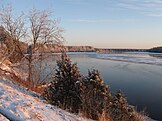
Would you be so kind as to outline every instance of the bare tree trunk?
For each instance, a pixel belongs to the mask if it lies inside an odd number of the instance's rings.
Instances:
[[[32,61],[33,63],[32,59],[33,53],[32,49],[32,45],[31,44],[28,48],[27,52],[28,56],[27,58],[28,64],[28,79],[26,79],[30,82],[28,83],[33,83],[30,81],[32,81],[31,77],[32,79]]]
[[[32,78],[32,57],[33,56],[29,55],[28,68],[28,80],[31,84],[32,83],[31,80],[32,82],[31,76]]]

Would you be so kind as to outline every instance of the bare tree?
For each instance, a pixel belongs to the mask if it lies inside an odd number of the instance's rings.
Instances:
[[[34,9],[32,9],[29,14],[28,16],[29,20],[30,27],[29,34],[31,35],[30,39],[31,38],[30,44],[28,53],[29,52],[27,57],[28,63],[28,81],[32,83],[33,85],[37,82],[38,83],[40,79],[39,77],[38,80],[34,79],[33,81],[32,77],[32,73],[37,73],[33,70],[37,70],[33,67],[35,67],[35,65],[32,65],[36,62],[34,61],[44,62],[40,59],[42,59],[43,50],[42,52],[41,48],[42,47],[46,44],[52,43],[60,45],[61,43],[61,46],[64,39],[63,40],[62,34],[63,30],[59,27],[59,21],[56,21],[58,20],[52,18],[52,14],[51,12],[47,10],[45,11],[41,11]],[[34,54],[38,52],[41,56],[37,56]],[[42,66],[40,66],[41,68],[42,70]],[[48,73],[46,76],[49,75]],[[41,74],[36,74],[39,75]],[[39,58],[40,57],[42,58]]]
[[[7,54],[5,56],[4,54],[4,59],[8,58],[13,62],[20,62],[19,67],[20,69],[20,66],[27,71],[27,79],[30,85],[34,86],[33,87],[39,83],[40,84],[44,83],[50,76],[52,72],[50,72],[41,78],[42,74],[40,74],[50,66],[48,64],[48,66],[42,63],[46,62],[42,59],[46,59],[48,58],[41,55],[43,55],[43,51],[42,47],[46,44],[53,44],[62,45],[64,39],[62,36],[63,31],[59,26],[59,21],[52,16],[52,12],[51,12],[47,10],[40,11],[35,9],[32,9],[26,16],[23,12],[16,16],[12,8],[12,6],[8,5],[10,6],[4,7],[0,10],[0,22],[1,28],[3,31],[3,35],[5,36],[1,36],[0,40],[2,44],[1,45],[2,47],[4,43],[7,50]],[[22,39],[26,39],[26,41],[29,46],[24,49],[26,51],[27,48],[27,54],[24,54],[24,53],[21,46],[21,40],[24,40]],[[5,52],[3,48],[3,51],[5,54],[6,50]]]
[[[7,48],[7,53],[9,58],[12,62],[16,62],[22,58],[23,57],[23,53],[21,48],[20,45],[20,40],[26,35],[26,31],[24,18],[24,14],[22,12],[21,14],[17,16],[13,14],[13,10],[11,5],[9,5],[6,7],[1,9],[0,12],[0,16],[1,30],[2,28],[4,29],[4,33],[3,33],[5,37],[3,41]]]
[[[32,37],[31,37],[33,48],[33,53],[35,53],[35,51],[40,47],[37,45],[42,44],[40,45],[52,43],[59,44],[63,44],[61,43],[62,41],[60,40],[63,40],[62,34],[63,30],[58,26],[59,21],[55,19],[52,19],[52,13],[48,11],[41,11],[34,9],[30,11],[29,16],[30,30]]]

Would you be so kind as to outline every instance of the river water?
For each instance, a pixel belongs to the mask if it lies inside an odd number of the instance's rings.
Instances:
[[[139,53],[134,53],[112,54],[108,54],[86,53],[69,53],[70,56],[72,60],[72,62],[77,62],[79,68],[81,73],[82,74],[86,75],[88,73],[88,69],[97,69],[100,71],[105,83],[109,85],[111,91],[115,92],[119,90],[119,89],[123,91],[126,96],[129,103],[137,107],[138,110],[145,110],[146,114],[147,112],[151,118],[158,120],[162,120],[162,54]]]

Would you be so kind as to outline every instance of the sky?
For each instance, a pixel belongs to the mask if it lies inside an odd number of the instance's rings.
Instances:
[[[4,6],[8,4],[11,4],[15,11],[15,13],[22,11],[26,12],[33,8],[44,10],[45,9],[54,11],[54,18],[58,18],[60,21],[60,26],[64,29],[65,45],[73,45],[77,46],[82,45],[92,46],[100,48],[139,48],[143,49],[151,48],[157,46],[162,46],[162,0],[0,0],[0,6]]]

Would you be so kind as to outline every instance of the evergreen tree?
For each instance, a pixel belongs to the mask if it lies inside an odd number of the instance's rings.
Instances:
[[[86,117],[88,117],[94,119],[98,119],[98,116],[101,115],[105,107],[105,102],[109,100],[111,98],[111,94],[110,93],[107,85],[105,85],[104,81],[103,81],[99,72],[100,71],[93,69],[95,70],[89,71],[88,75],[84,80],[82,86],[82,91],[81,95],[82,103],[82,111]]]
[[[111,116],[113,120],[117,120],[118,121],[118,120],[123,121],[136,121],[133,116],[133,112],[135,112],[134,108],[130,106],[129,105],[126,98],[124,94],[119,90],[113,98],[113,102],[111,108]]]
[[[46,97],[50,102],[51,103],[60,107],[64,109],[69,109],[69,111],[74,112],[78,112],[80,107],[81,102],[80,97],[80,82],[81,76],[78,69],[77,64],[72,64],[70,58],[66,55],[68,54],[63,53],[61,57],[61,60],[58,60],[57,63],[56,75],[54,79],[51,83],[47,90],[46,89],[45,95]]]

